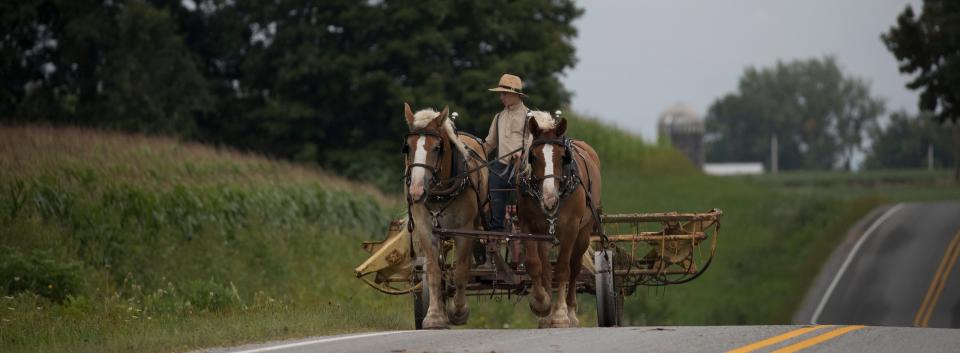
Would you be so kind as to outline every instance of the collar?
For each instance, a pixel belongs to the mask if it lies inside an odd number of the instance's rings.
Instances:
[[[509,107],[505,107],[504,110],[505,111],[513,113],[519,111],[526,111],[527,109],[522,101],[521,102],[513,105]]]

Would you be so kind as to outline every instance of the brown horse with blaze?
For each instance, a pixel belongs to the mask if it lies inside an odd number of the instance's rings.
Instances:
[[[435,227],[459,230],[477,230],[482,228],[480,207],[487,201],[487,168],[482,168],[482,159],[469,156],[485,156],[481,143],[472,137],[457,133],[448,117],[448,109],[444,108],[440,113],[428,108],[413,113],[409,105],[404,103],[404,115],[410,130],[404,141],[405,166],[404,183],[409,212],[407,223],[416,244],[417,253],[425,258],[425,273],[423,285],[429,288],[429,305],[421,326],[427,329],[448,328],[449,324],[460,325],[465,324],[469,316],[469,308],[465,290],[471,265],[473,240],[462,237],[455,237],[456,260],[454,281],[455,293],[448,307],[444,308],[441,284],[441,251],[440,240],[433,232]],[[464,175],[468,169],[474,172]]]
[[[579,325],[577,315],[576,280],[582,268],[582,258],[589,245],[591,232],[600,227],[598,212],[601,192],[600,161],[594,149],[585,142],[565,138],[567,125],[566,120],[555,121],[548,112],[534,111],[528,121],[528,128],[534,139],[525,159],[518,160],[515,165],[523,173],[518,173],[517,181],[518,197],[518,216],[522,232],[555,235],[559,244],[556,265],[550,263],[549,255],[553,244],[533,241],[525,241],[525,265],[533,285],[530,301],[531,310],[540,317],[539,327],[575,327]],[[557,298],[551,302],[551,294],[555,277],[557,288]]]

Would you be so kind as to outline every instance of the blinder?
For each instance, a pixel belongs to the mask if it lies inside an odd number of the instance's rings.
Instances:
[[[411,163],[407,165],[403,177],[404,182],[408,187],[412,183],[411,176],[413,167],[421,167],[431,172],[433,182],[426,186],[425,193],[417,200],[407,200],[415,203],[419,203],[429,198],[433,194],[434,188],[439,186],[442,181],[438,179],[444,152],[443,136],[437,131],[425,129],[418,129],[407,134],[401,152],[408,156],[410,151],[409,141],[409,137],[413,136],[422,137],[428,136],[436,138],[441,141],[435,148],[438,154],[436,159],[434,165],[422,163]],[[463,182],[459,184],[465,185]]]
[[[540,139],[536,140],[531,143],[530,150],[537,146],[547,144],[555,145],[564,149],[564,154],[562,158],[563,168],[560,175],[551,175],[540,178],[535,177],[531,174],[528,178],[522,178],[520,185],[521,191],[533,198],[542,201],[543,197],[542,190],[540,190],[540,184],[547,179],[554,178],[558,179],[560,186],[560,199],[572,193],[580,183],[579,173],[577,171],[577,167],[572,158],[572,144],[573,140],[562,137],[554,139]],[[530,152],[528,159],[528,163],[533,164],[536,160],[536,156]]]

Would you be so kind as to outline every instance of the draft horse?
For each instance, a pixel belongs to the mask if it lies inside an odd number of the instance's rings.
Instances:
[[[461,325],[468,321],[469,309],[465,291],[471,265],[473,240],[462,237],[455,237],[456,262],[454,279],[455,291],[452,302],[445,308],[441,288],[441,241],[433,232],[435,227],[459,230],[481,230],[483,224],[481,208],[486,204],[488,188],[487,184],[488,172],[482,165],[482,156],[486,156],[478,139],[470,135],[456,132],[446,106],[440,113],[428,108],[413,113],[409,105],[404,102],[404,115],[410,131],[404,139],[403,151],[405,158],[404,186],[408,207],[407,225],[417,243],[416,249],[425,257],[425,275],[424,284],[429,290],[429,305],[421,326],[426,329],[446,329],[450,324]]]
[[[525,157],[515,162],[522,172],[517,177],[518,203],[518,217],[522,232],[555,235],[558,242],[556,264],[552,265],[549,258],[550,250],[554,245],[547,242],[525,241],[525,265],[532,282],[532,291],[530,297],[530,308],[539,318],[539,327],[575,327],[579,325],[577,315],[576,280],[582,268],[582,258],[589,245],[590,235],[594,230],[600,231],[599,211],[601,191],[600,160],[594,149],[587,143],[566,138],[567,123],[565,119],[555,121],[547,112],[533,111],[528,119],[527,128],[534,138]],[[556,278],[557,298],[551,301],[554,278]]]

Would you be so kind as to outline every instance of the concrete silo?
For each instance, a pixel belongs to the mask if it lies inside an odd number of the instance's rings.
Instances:
[[[705,129],[703,120],[694,110],[683,104],[677,103],[661,113],[658,122],[658,139],[662,141],[666,140],[675,148],[685,155],[691,162],[699,168],[703,167],[705,159],[703,138]]]

